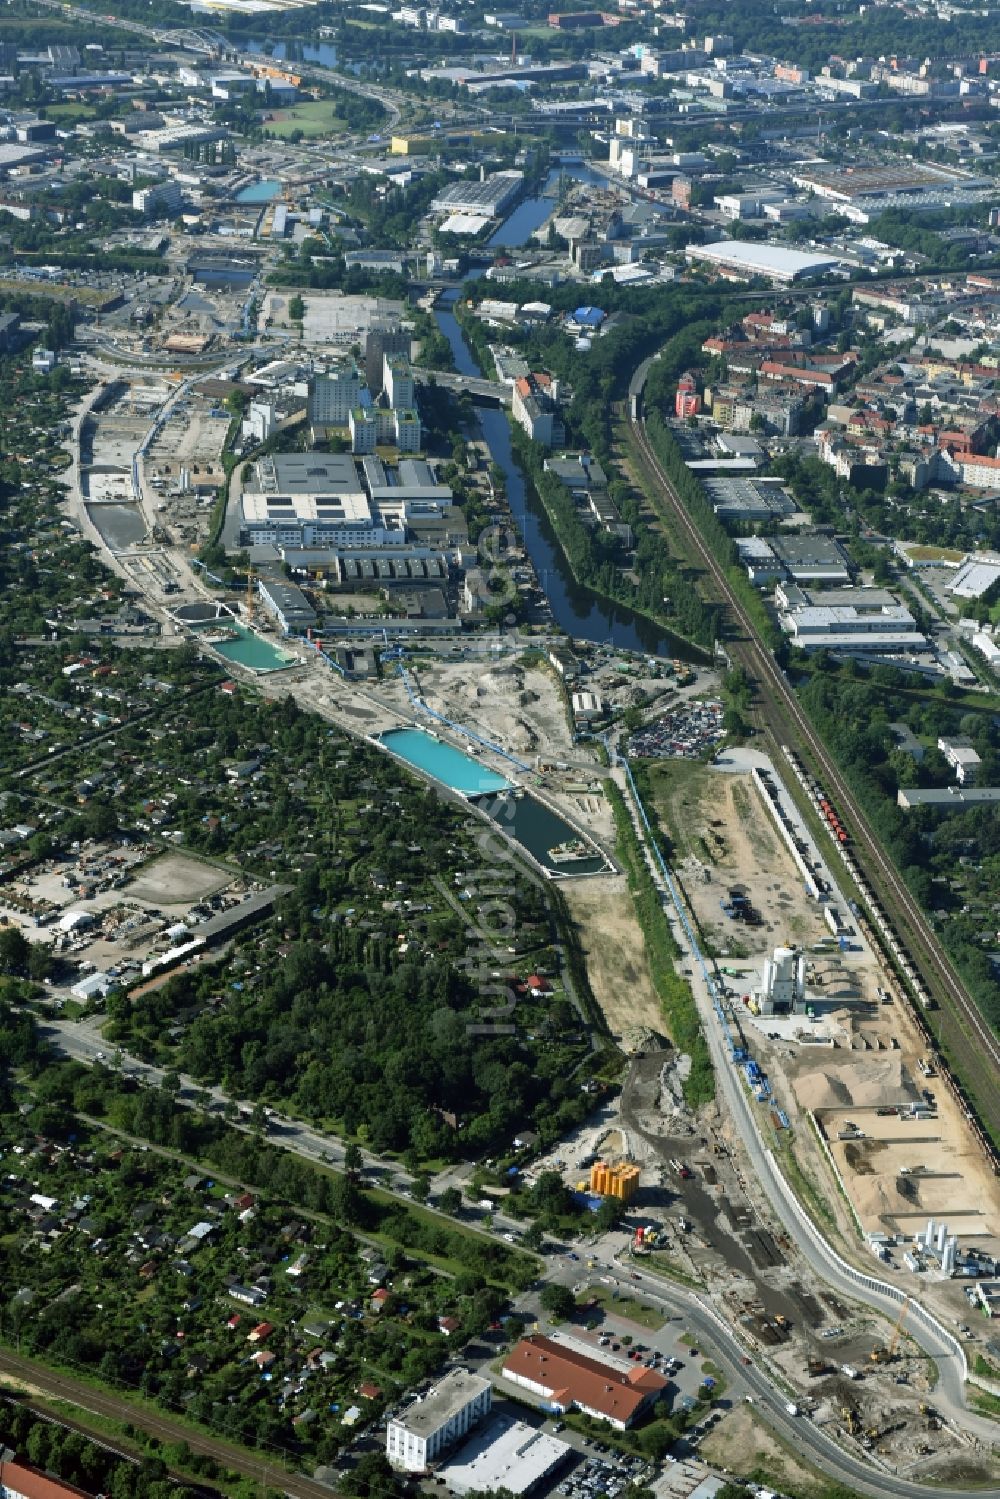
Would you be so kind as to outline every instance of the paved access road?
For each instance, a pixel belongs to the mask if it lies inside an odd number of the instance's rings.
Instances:
[[[828,1432],[805,1416],[791,1417],[785,1408],[790,1397],[777,1389],[757,1364],[744,1365],[734,1339],[722,1322],[696,1298],[647,1274],[642,1274],[642,1298],[658,1304],[669,1315],[682,1315],[686,1328],[712,1351],[712,1357],[725,1374],[728,1390],[738,1396],[745,1389],[772,1427],[792,1449],[854,1491],[878,1499],[899,1495],[899,1499],[928,1499],[928,1488],[911,1480],[875,1470],[873,1465],[845,1450]],[[637,1289],[630,1273],[623,1272],[612,1259],[605,1272],[623,1288],[636,1295]],[[983,1499],[983,1489],[968,1490],[943,1488],[933,1490],[944,1499]],[[936,1389],[934,1400],[940,1406],[940,1395]]]
[[[844,1449],[832,1436],[805,1417],[791,1418],[784,1407],[791,1396],[758,1365],[743,1365],[744,1349],[735,1333],[700,1297],[640,1270],[643,1297],[660,1304],[666,1315],[679,1315],[725,1374],[730,1391],[738,1398],[748,1392],[772,1426],[830,1477],[866,1496],[900,1495],[902,1499],[927,1499],[928,1489],[908,1480],[892,1478]],[[631,1272],[618,1264],[629,1237],[618,1230],[577,1254],[548,1257],[541,1279],[568,1284],[603,1276],[633,1293],[637,1290]],[[717,1050],[716,1065],[737,1124],[747,1142],[766,1188],[778,1193],[768,1172],[773,1170],[757,1135],[756,1122],[731,1066],[721,1054],[722,1041],[712,1015],[707,1034]],[[296,1121],[274,1115],[269,1133],[271,1141],[307,1158],[344,1168],[343,1142]],[[88,1022],[49,1021],[43,1030],[55,1048],[81,1062],[112,1061],[97,1027],[104,1022],[99,1018]],[[946,1352],[934,1404],[988,1445],[997,1441],[997,1426],[965,1411],[961,1386]],[[853,1300],[861,1300],[856,1285],[825,1261],[792,1220],[790,1230],[821,1277]],[[363,1152],[365,1167],[381,1171],[380,1188],[404,1196],[411,1196],[412,1178],[401,1168]],[[179,1102],[193,1107],[203,1094],[219,1105],[229,1100],[219,1087],[202,1088],[194,1079],[182,1076]],[[161,1081],[165,1071],[127,1056],[121,1061],[124,1069],[154,1087]],[[982,1499],[982,1492],[935,1487],[937,1499]],[[523,1223],[493,1214],[494,1232],[521,1232]],[[891,1302],[885,1308],[894,1318],[899,1308]],[[585,1270],[585,1261],[595,1261],[594,1269]]]

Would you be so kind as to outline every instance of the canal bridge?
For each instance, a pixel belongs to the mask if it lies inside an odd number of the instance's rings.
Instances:
[[[432,378],[437,385],[460,394],[467,391],[475,404],[495,407],[510,406],[512,399],[512,388],[508,385],[489,379],[442,371],[429,371],[417,369],[414,373],[417,382],[425,384]]]

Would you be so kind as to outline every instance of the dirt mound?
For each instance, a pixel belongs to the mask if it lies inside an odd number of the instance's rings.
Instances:
[[[837,1109],[854,1106],[874,1106],[884,1103],[901,1101],[905,1096],[901,1055],[897,1053],[819,1069],[802,1075],[793,1083],[796,1095],[802,1107],[812,1110]]]

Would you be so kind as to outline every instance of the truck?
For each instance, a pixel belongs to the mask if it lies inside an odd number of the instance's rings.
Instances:
[[[800,1415],[799,1407],[793,1402],[787,1402],[785,1406],[787,1414],[794,1417]]]

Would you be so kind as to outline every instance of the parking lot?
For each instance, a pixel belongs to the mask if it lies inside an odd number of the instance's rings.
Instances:
[[[595,1443],[595,1456],[587,1456],[553,1491],[570,1499],[595,1499],[600,1494],[612,1499],[630,1486],[641,1487],[647,1486],[655,1475],[655,1469],[642,1457],[632,1457],[609,1450],[605,1443]]]
[[[723,725],[723,703],[716,699],[699,699],[680,705],[652,723],[636,732],[631,739],[629,748],[631,755],[649,758],[680,758],[699,759],[717,747],[726,735]]]

